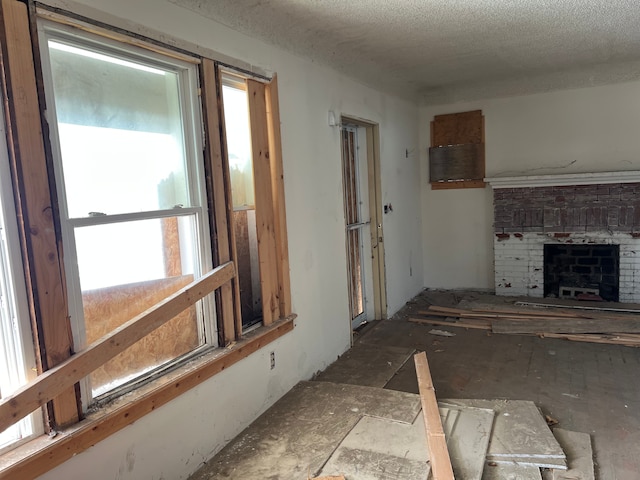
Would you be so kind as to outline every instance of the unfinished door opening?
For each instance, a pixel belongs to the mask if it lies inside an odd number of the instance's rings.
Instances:
[[[565,298],[574,298],[583,295],[598,296],[607,301],[619,301],[619,261],[620,249],[619,245],[592,244],[573,245],[563,244],[546,244],[544,248],[544,295]]]
[[[382,209],[380,179],[378,126],[355,119],[342,117],[341,138],[345,219],[345,232],[351,325],[355,328],[367,320],[386,318],[386,300],[382,222]]]

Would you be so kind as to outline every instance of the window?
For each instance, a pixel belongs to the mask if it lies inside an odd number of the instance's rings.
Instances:
[[[72,34],[67,30],[47,24],[40,33],[49,110],[56,121],[50,122],[65,255],[65,264],[75,345],[82,349],[191,282],[212,268],[203,172],[202,148],[199,142],[200,125],[197,121],[197,68],[193,65],[87,35]],[[170,362],[215,342],[216,332],[214,309],[211,301],[204,301],[188,309],[92,373],[84,394],[85,400],[98,397]]]
[[[1,172],[2,192],[20,191],[15,213],[5,214],[18,223],[19,250],[9,237],[9,264],[22,253],[38,373],[49,373],[35,378],[8,402],[0,402],[0,430],[22,428],[15,420],[27,416],[38,405],[44,404],[47,428],[71,428],[72,435],[60,435],[18,448],[0,468],[0,475],[20,478],[42,474],[246,357],[295,328],[291,307],[277,80],[230,75],[223,94],[221,73],[216,62],[69,17],[40,5],[31,10],[22,1],[6,0],[0,4],[0,44],[6,105],[10,121],[8,151],[15,179]],[[234,204],[238,212],[255,210],[255,252],[249,254],[251,281],[261,300],[263,328],[248,330],[242,321],[238,275],[240,260],[235,234]],[[40,55],[32,55],[30,18],[35,12]],[[32,347],[28,333],[20,337],[26,355]],[[86,411],[85,421],[78,423],[80,399]],[[103,400],[113,401],[112,408],[99,408]],[[138,387],[140,394],[118,395]],[[221,96],[230,108],[225,117]],[[20,279],[23,274],[11,270],[11,277]],[[41,58],[41,69],[30,60]],[[28,375],[34,363],[26,363]]]
[[[4,398],[13,393],[16,389],[35,377],[35,362],[26,295],[17,230],[16,218],[6,144],[4,120],[2,119],[0,126],[0,398]],[[39,410],[0,433],[0,452],[43,431],[42,415]]]

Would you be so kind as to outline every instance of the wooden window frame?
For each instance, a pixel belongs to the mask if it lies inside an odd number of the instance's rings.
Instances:
[[[46,405],[48,426],[58,434],[53,440],[43,437],[27,443],[0,457],[0,477],[35,478],[201,383],[292,330],[296,315],[292,313],[291,304],[277,79],[261,82],[248,77],[247,84],[253,102],[251,120],[254,161],[260,164],[254,172],[256,182],[263,185],[260,195],[262,212],[259,221],[268,239],[268,251],[260,252],[260,263],[266,268],[262,286],[269,316],[262,327],[242,336],[240,313],[231,197],[225,144],[219,68],[215,60],[193,56],[190,61],[199,64],[204,131],[205,175],[215,270],[181,290],[105,338],[78,352],[74,351],[68,312],[61,232],[53,172],[37,40],[36,9],[31,1],[0,0],[0,38],[5,112],[12,175],[39,376],[13,395],[0,401],[0,426],[11,424],[35,405]],[[82,419],[78,375],[113,357],[129,342],[133,342],[166,320],[166,312],[191,304],[211,291],[216,291],[220,346],[228,347],[208,351],[138,389],[132,398],[118,398]],[[172,49],[93,25],[91,21],[37,9],[42,17],[140,46],[156,52],[171,54]],[[115,335],[119,335],[116,348],[111,348]],[[183,61],[185,52],[173,52]],[[157,317],[156,307],[165,313]]]

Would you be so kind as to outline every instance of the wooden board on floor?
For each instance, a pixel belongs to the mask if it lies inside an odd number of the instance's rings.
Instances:
[[[465,319],[465,321],[451,320],[439,320],[434,318],[424,317],[412,317],[408,319],[409,322],[422,324],[433,325],[467,328],[487,330],[491,330],[491,327],[489,323],[480,321],[470,320]]]
[[[542,318],[534,319],[533,318],[526,321],[511,320],[507,319],[495,320],[492,323],[492,329],[494,333],[515,334],[529,333],[533,334],[554,333],[580,334],[601,333],[614,333],[618,332],[631,333],[640,333],[640,320],[636,319],[575,319],[561,320],[555,319],[551,320]]]
[[[425,351],[415,355],[414,359],[426,429],[427,444],[431,463],[432,474],[434,480],[454,480],[453,471],[439,412],[433,384]]]

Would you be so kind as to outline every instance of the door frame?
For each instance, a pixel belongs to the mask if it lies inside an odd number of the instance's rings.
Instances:
[[[371,226],[370,230],[371,240],[372,275],[374,311],[374,320],[387,319],[386,275],[382,213],[382,196],[380,166],[380,137],[378,124],[361,118],[347,115],[341,115],[341,124],[349,124],[364,128],[366,145],[368,182],[367,186]]]

